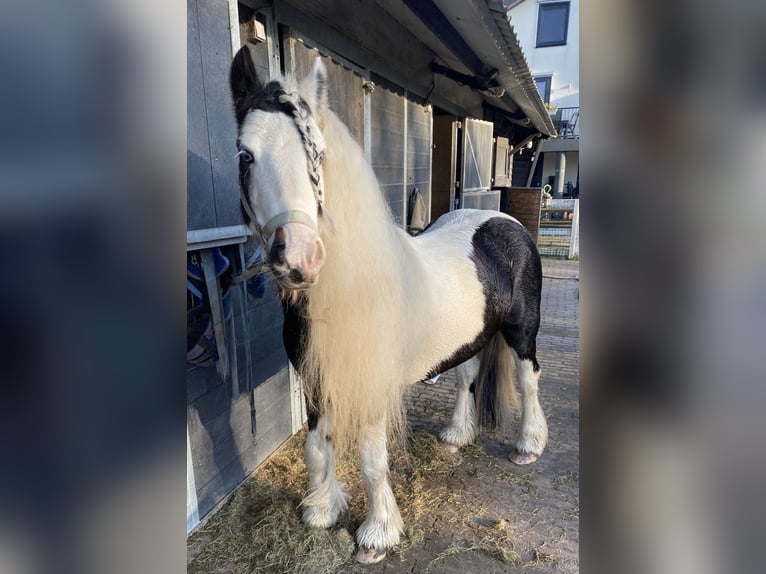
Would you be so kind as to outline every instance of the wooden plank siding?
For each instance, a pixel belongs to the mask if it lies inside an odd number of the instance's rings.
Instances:
[[[232,365],[237,365],[237,376],[224,381],[213,366],[190,368],[187,372],[187,427],[195,501],[196,514],[201,519],[292,434],[290,376],[282,339],[283,314],[273,282],[268,278],[265,296],[259,299],[245,294],[241,286],[232,288],[232,317],[225,322],[225,339]],[[230,6],[226,0],[188,0],[187,24],[188,112],[187,132],[189,165],[187,171],[187,229],[207,229],[243,223],[239,205],[238,172],[236,161],[236,128],[233,116],[228,77],[233,51],[229,15]],[[269,79],[270,57],[266,42],[248,42],[246,20],[255,17],[264,21],[264,15],[243,9],[240,13],[240,45],[248,45],[259,75],[265,82]],[[232,263],[241,259],[240,246],[233,245],[221,248]]]
[[[405,201],[413,187],[419,187],[428,206],[430,196],[431,120],[430,107],[412,97],[407,97],[404,89],[370,72],[374,88],[371,93],[365,94],[363,76],[339,58],[330,54],[328,50],[314,47],[312,39],[297,34],[283,39],[287,56],[286,67],[297,78],[301,79],[309,72],[316,57],[322,57],[328,71],[328,98],[330,107],[346,125],[357,142],[363,146],[368,142],[371,164],[397,224],[403,225],[407,208]],[[365,133],[365,125],[369,125],[369,133]],[[370,114],[365,123],[365,113]],[[365,107],[365,97],[369,100]]]
[[[187,426],[190,442],[199,516],[203,517],[210,510],[278,446],[292,435],[290,379],[287,359],[281,337],[283,317],[273,282],[269,279],[264,299],[249,298],[245,307],[241,288],[232,290],[232,318],[226,322],[227,338],[231,350],[236,348],[239,377],[236,386],[231,380],[224,382],[213,367],[198,367],[187,372]],[[255,408],[253,421],[251,414],[251,399]]]
[[[430,182],[431,172],[432,146],[432,112],[431,107],[415,100],[412,96],[408,94],[407,109],[407,144],[406,171],[407,199],[412,191],[416,187],[420,189],[426,208],[426,223],[430,222],[431,186]]]
[[[228,84],[228,71],[232,56],[231,37],[229,26],[229,8],[227,0],[187,0],[187,99],[190,103],[187,109],[187,197],[187,230],[221,227],[242,224],[239,204],[235,139],[236,133]]]
[[[364,146],[364,103],[363,78],[352,70],[335,61],[327,55],[323,55],[315,48],[308,46],[297,38],[290,37],[284,40],[288,56],[287,67],[299,81],[309,73],[316,57],[321,57],[327,69],[328,104],[331,110],[335,112],[347,127],[354,138],[360,145]]]
[[[405,195],[405,147],[406,137],[405,130],[406,106],[403,90],[378,78],[374,78],[375,88],[371,95],[370,116],[371,136],[371,165],[380,183],[381,189],[386,198],[395,221],[398,225],[403,226],[406,214]]]
[[[187,0],[187,229],[198,229],[215,227],[215,205],[212,175],[210,169],[210,151],[207,121],[199,121],[206,116],[206,102],[203,77],[204,73],[201,54],[200,39],[200,30],[196,0]]]

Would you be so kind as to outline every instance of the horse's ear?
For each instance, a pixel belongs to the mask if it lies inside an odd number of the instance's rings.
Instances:
[[[310,72],[303,80],[300,85],[300,94],[314,112],[321,118],[327,106],[327,70],[321,58],[317,56]]]
[[[248,46],[246,44],[237,52],[232,63],[230,73],[230,84],[234,107],[235,114],[238,124],[241,124],[248,111],[253,104],[259,92],[261,91],[262,85],[256,74],[255,67],[252,60]]]

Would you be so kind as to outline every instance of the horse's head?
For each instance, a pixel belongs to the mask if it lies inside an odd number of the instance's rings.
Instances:
[[[327,106],[326,83],[326,70],[319,57],[297,91],[276,80],[264,85],[257,77],[249,50],[246,45],[236,55],[231,67],[230,80],[238,129],[239,166],[241,195],[243,211],[261,241],[269,264],[281,288],[288,290],[305,289],[315,283],[325,258],[325,249],[318,232],[318,221],[322,208],[323,190],[322,163],[324,144],[320,128],[321,118]]]

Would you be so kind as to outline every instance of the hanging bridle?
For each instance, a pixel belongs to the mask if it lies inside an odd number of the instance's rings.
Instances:
[[[274,94],[275,102],[282,111],[291,117],[300,134],[307,160],[308,173],[312,186],[318,209],[318,215],[322,215],[323,209],[323,189],[321,179],[320,169],[324,154],[324,149],[320,147],[312,136],[312,126],[317,133],[318,127],[308,112],[308,107],[296,92],[289,93],[280,88]],[[278,228],[290,223],[300,223],[308,226],[318,233],[316,224],[309,214],[299,210],[290,210],[277,214],[261,227],[258,223],[247,196],[247,190],[240,184],[241,203],[253,226],[260,240],[263,249],[265,254],[268,241]],[[239,156],[246,152],[242,150],[236,155]]]

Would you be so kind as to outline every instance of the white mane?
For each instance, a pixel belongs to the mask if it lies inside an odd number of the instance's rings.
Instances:
[[[411,248],[406,234],[395,226],[374,174],[361,150],[336,115],[326,110],[323,131],[327,149],[324,164],[326,217],[320,218],[320,233],[328,255],[318,282],[309,292],[308,314],[310,321],[310,334],[303,371],[309,385],[320,383],[322,408],[330,407],[333,414],[333,440],[339,448],[361,436],[364,428],[379,421],[383,412],[388,418],[389,428],[395,435],[402,427],[402,386],[416,381],[408,380],[405,371],[407,346],[401,339],[407,336],[406,321],[411,312],[407,280],[402,259]]]

